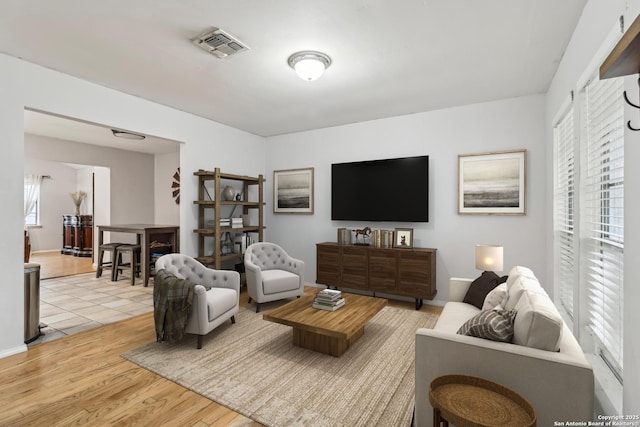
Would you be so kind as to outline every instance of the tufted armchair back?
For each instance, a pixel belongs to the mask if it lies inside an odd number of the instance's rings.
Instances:
[[[236,271],[222,270],[217,270],[208,268],[195,259],[187,255],[174,253],[164,255],[156,261],[156,271],[162,269],[175,276],[189,281],[195,284],[201,285],[208,289],[212,287],[221,287],[234,289],[238,286],[239,280],[239,275]]]
[[[263,242],[258,242],[248,247],[245,254],[245,263],[253,264],[261,270],[273,270],[275,269],[288,271],[303,276],[304,263],[288,255],[284,249],[275,243]]]

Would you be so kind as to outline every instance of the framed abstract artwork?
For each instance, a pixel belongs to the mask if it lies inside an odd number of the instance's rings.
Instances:
[[[525,180],[526,150],[520,150],[485,153],[458,155],[458,214],[508,215],[525,215]]]
[[[274,170],[274,178],[273,183],[274,195],[273,204],[275,213],[306,214],[314,214],[314,168],[302,168],[300,169]]]

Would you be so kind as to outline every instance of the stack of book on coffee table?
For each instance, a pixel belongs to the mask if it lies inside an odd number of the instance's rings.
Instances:
[[[312,304],[313,308],[325,310],[330,311],[334,311],[345,305],[345,301],[342,296],[341,291],[328,289],[324,289],[317,294]]]

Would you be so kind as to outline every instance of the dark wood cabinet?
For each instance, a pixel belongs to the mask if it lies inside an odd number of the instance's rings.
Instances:
[[[426,248],[380,248],[368,246],[346,245],[340,245],[336,243],[327,242],[317,244],[316,262],[317,266],[316,283],[330,286],[337,287],[409,297],[415,298],[417,310],[422,306],[423,299],[433,299],[437,293],[436,286],[436,265],[435,261],[436,249]]]
[[[93,244],[93,226],[92,215],[63,215],[63,246],[61,252],[63,254],[84,257],[91,257]]]

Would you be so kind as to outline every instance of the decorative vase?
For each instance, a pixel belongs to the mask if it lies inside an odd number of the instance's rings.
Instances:
[[[80,215],[80,205],[76,205],[75,214],[76,216]]]
[[[231,186],[225,186],[222,192],[222,196],[224,200],[230,201],[234,200],[235,194],[235,189]]]

